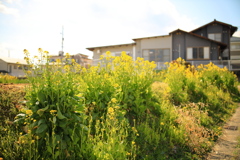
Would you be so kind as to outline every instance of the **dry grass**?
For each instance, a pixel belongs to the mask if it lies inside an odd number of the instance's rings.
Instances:
[[[201,125],[201,118],[203,118],[207,117],[207,112],[200,110],[199,108],[204,106],[205,105],[201,103],[195,104],[197,103],[188,103],[190,104],[186,104],[185,107],[178,109],[179,117],[176,121],[178,123],[184,128],[185,132],[186,141],[192,152],[194,153],[194,152],[200,155],[206,152],[206,148],[207,150],[211,148],[212,144],[209,140],[212,136],[213,135],[212,132],[205,127]],[[202,146],[204,145],[205,147]]]

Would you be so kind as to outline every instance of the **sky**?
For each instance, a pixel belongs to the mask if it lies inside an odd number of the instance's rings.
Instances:
[[[148,37],[152,36],[167,35],[173,30],[180,29],[187,31],[193,30],[214,20],[215,19],[222,22],[230,24],[239,28],[234,35],[240,37],[240,0],[203,0],[199,1],[195,0],[0,0],[0,57],[24,58],[23,50],[26,49],[33,55],[38,54],[38,48],[49,51],[51,55],[57,55],[62,49],[62,32],[64,38],[63,49],[65,53],[75,54],[80,53],[88,55],[92,59],[92,52],[85,49],[90,47],[103,46],[119,44],[132,43],[134,38]]]

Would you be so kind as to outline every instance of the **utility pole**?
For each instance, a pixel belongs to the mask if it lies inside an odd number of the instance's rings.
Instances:
[[[64,54],[63,47],[64,49],[63,41],[64,43],[64,26],[62,26],[62,32],[60,33],[62,36],[61,49],[61,51],[59,51],[59,55],[61,58],[61,60]]]
[[[62,26],[62,54],[64,54],[63,51],[63,47],[64,35],[64,26]]]

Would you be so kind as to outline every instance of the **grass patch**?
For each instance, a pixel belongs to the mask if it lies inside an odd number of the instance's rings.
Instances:
[[[23,83],[28,83],[28,82],[26,78],[27,77],[20,78],[6,74],[4,74],[0,73],[0,85],[1,83],[6,84],[12,84],[10,83],[14,84]]]

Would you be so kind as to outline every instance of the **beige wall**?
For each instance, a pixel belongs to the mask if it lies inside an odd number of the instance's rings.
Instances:
[[[8,71],[6,70],[8,70],[7,65],[8,64],[4,61],[0,59],[0,70]]]
[[[240,60],[240,42],[231,42],[230,54],[231,60]]]
[[[136,45],[121,45],[103,47],[95,48],[93,51],[93,65],[96,65],[99,61],[100,56],[105,54],[108,50],[109,51],[113,53],[116,52],[120,52],[125,51],[130,53],[129,55],[133,57],[133,58],[135,61],[137,57],[142,57],[142,51],[145,49],[170,49],[170,60],[172,60],[172,39],[170,35],[166,35],[168,36],[150,37],[151,38],[135,39],[135,41]]]
[[[142,57],[143,48],[144,49],[165,49],[169,48],[170,50],[170,61],[172,58],[172,39],[170,35],[169,36],[155,37],[150,38],[138,39],[136,41],[136,56],[138,57]]]
[[[111,52],[113,56],[115,56],[114,53],[116,52],[120,53],[118,52],[127,51],[125,52],[129,53],[130,56],[133,56],[133,46],[135,45],[123,45],[119,46],[111,46],[107,47],[95,48],[93,51],[93,59],[92,64],[95,65],[97,64],[99,60],[101,55],[103,55],[108,51],[110,51]]]
[[[24,66],[21,67],[20,68],[18,64],[8,64],[8,70],[10,75],[18,77],[22,77],[25,76],[24,70]]]

